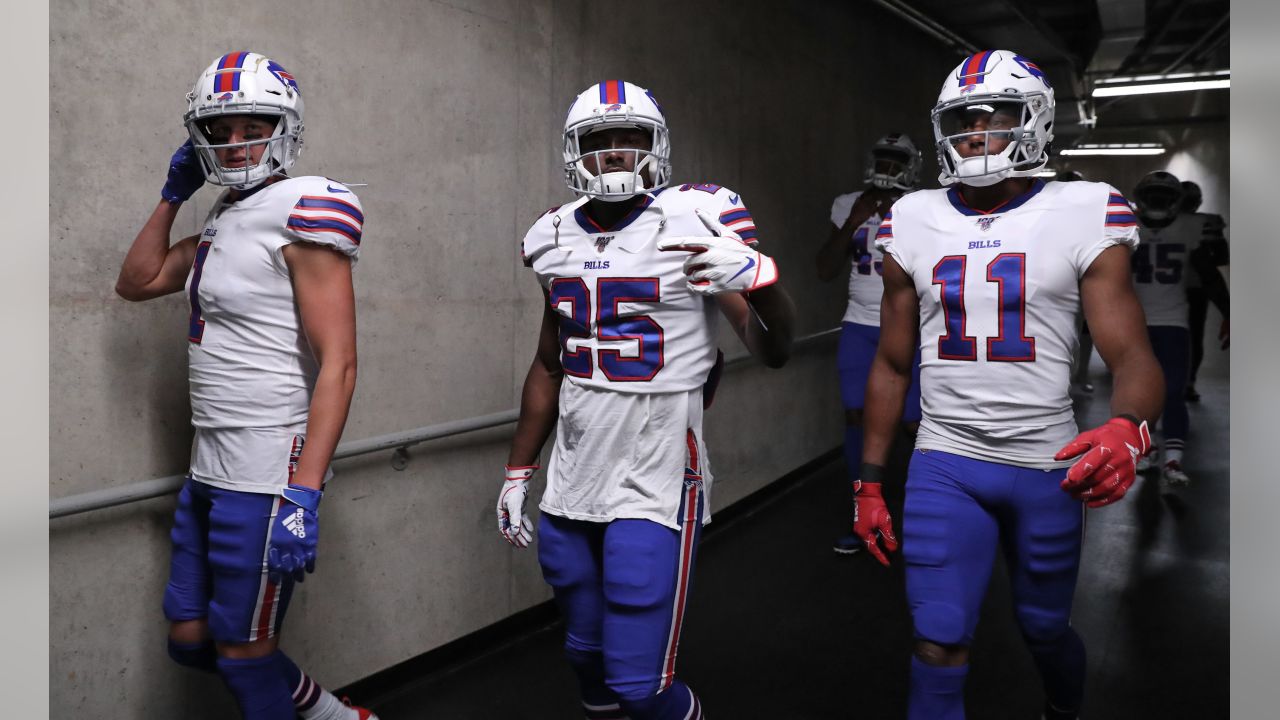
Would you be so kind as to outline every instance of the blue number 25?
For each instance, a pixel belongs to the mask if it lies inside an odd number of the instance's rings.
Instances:
[[[565,373],[579,377],[590,378],[593,372],[593,360],[590,348],[580,346],[570,352],[569,339],[586,339],[593,336],[603,342],[627,340],[635,342],[635,352],[628,354],[619,349],[599,348],[596,353],[601,372],[610,380],[616,382],[645,382],[653,379],[665,364],[663,348],[664,336],[662,327],[648,315],[624,313],[619,308],[621,303],[657,302],[660,298],[658,278],[602,278],[597,279],[594,309],[590,290],[582,278],[560,278],[553,280],[549,293],[549,301],[552,307],[565,310],[560,313],[561,362]]]

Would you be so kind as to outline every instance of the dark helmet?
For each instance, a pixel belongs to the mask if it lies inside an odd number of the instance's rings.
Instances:
[[[1172,220],[1179,211],[1183,194],[1182,183],[1173,175],[1165,171],[1155,171],[1144,176],[1136,185],[1133,192],[1134,200],[1140,216],[1147,220],[1159,222]]]
[[[1183,192],[1181,211],[1192,213],[1197,211],[1201,204],[1203,199],[1201,188],[1194,181],[1182,181],[1181,185]]]

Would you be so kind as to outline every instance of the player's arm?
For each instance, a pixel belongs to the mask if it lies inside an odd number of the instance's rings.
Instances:
[[[346,422],[357,376],[356,324],[351,262],[347,256],[328,247],[298,241],[283,247],[282,254],[290,272],[302,327],[319,366],[308,416],[306,441],[291,483],[315,490],[320,489]]]
[[[1080,287],[1085,316],[1096,348],[1113,375],[1111,406],[1112,419],[1100,426],[1083,432],[1054,456],[1056,460],[1079,458],[1071,467],[1061,485],[1062,489],[1094,509],[1121,499],[1136,478],[1136,462],[1151,446],[1148,422],[1157,418],[1162,410],[1165,380],[1150,345],[1143,311],[1132,284],[1129,248],[1118,245],[1107,248],[1096,257],[1081,279]]]
[[[878,205],[876,190],[869,189],[861,194],[854,203],[849,215],[840,227],[833,226],[829,237],[820,249],[816,257],[816,266],[819,279],[825,282],[833,279],[838,276],[854,249],[853,238],[858,228],[876,212]]]
[[[721,311],[750,353],[769,368],[781,368],[788,361],[793,341],[795,311],[793,302],[779,283],[775,283],[748,293],[724,293],[714,296]]]
[[[1199,274],[1208,298],[1219,310],[1225,318],[1229,318],[1229,292],[1224,278],[1218,267],[1227,265],[1225,254],[1225,241],[1206,241],[1191,253],[1190,260],[1193,270]],[[1215,247],[1216,243],[1221,242],[1222,248]]]
[[[537,349],[523,386],[520,411],[496,508],[499,533],[516,548],[526,548],[532,540],[533,527],[524,510],[529,483],[538,468],[537,459],[558,417],[558,398],[563,376],[560,354],[558,318],[548,299],[545,303]]]
[[[521,398],[520,412],[508,459],[508,466],[532,466],[536,464],[540,451],[549,436],[558,416],[558,399],[563,376],[563,369],[560,362],[559,319],[547,300],[545,304],[536,352],[524,382]]]
[[[900,421],[911,378],[912,363],[917,345],[919,301],[913,281],[892,255],[885,254],[883,270],[884,291],[881,304],[881,333],[878,347],[869,372],[863,415],[864,425],[863,461],[854,490],[854,533],[864,541],[870,553],[886,566],[890,563],[885,553],[897,550],[898,543],[892,529],[892,520],[881,494],[885,466],[893,439]],[[885,543],[883,551],[878,544],[879,539]]]
[[[1154,421],[1162,410],[1164,391],[1162,373],[1150,345],[1144,312],[1133,288],[1130,263],[1130,250],[1122,246],[1112,246],[1101,252],[1088,268],[1080,282],[1081,295],[1086,319],[1096,348],[1114,377],[1111,404],[1112,416],[1128,415],[1145,421]]]
[[[194,260],[198,236],[187,237],[170,246],[171,231],[180,206],[204,184],[205,180],[201,165],[189,139],[172,155],[165,185],[161,192],[162,199],[135,239],[125,258],[116,285],[116,293],[129,301],[142,301],[180,291],[184,288],[186,276]]]
[[[172,227],[180,206],[162,199],[134,240],[122,264],[115,288],[118,295],[129,301],[144,301],[183,290],[188,273],[194,260],[198,236],[190,236],[170,245]]]
[[[883,269],[884,291],[881,304],[881,332],[877,351],[869,371],[863,415],[864,421],[864,467],[868,464],[882,468],[886,463],[892,442],[902,415],[905,398],[911,382],[912,365],[917,345],[919,314],[919,299],[913,282],[893,256],[885,254]]]

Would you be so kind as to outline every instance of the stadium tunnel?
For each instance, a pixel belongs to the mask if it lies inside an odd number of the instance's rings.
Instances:
[[[659,96],[672,130],[676,182],[717,182],[742,193],[799,309],[800,346],[780,372],[742,361],[729,368],[705,425],[716,486],[680,655],[681,674],[699,689],[711,717],[888,718],[903,715],[911,637],[899,562],[886,571],[864,555],[836,557],[829,544],[849,515],[833,335],[844,307],[844,284],[814,282],[812,257],[828,232],[830,199],[860,185],[867,146],[885,132],[907,131],[925,151],[924,187],[937,187],[929,117],[942,77],[963,57],[982,48],[1008,48],[1038,61],[1056,89],[1058,110],[1052,171],[1075,170],[1128,192],[1147,171],[1164,170],[1201,184],[1205,211],[1229,216],[1228,92],[1212,90],[1095,97],[1097,89],[1229,77],[1229,4],[1224,0],[910,0],[605,4],[585,0],[388,2],[284,13],[280,4],[239,6],[230,24],[213,8],[125,0],[111,5],[52,2],[50,66],[107,68],[130,102],[96,88],[103,72],[59,72],[50,77],[50,332],[57,340],[50,367],[50,717],[141,717],[226,718],[236,712],[219,681],[170,663],[161,608],[176,487],[191,450],[183,296],[132,307],[112,295],[116,270],[178,142],[190,73],[227,48],[249,47],[285,61],[307,93],[307,150],[298,167],[362,186],[367,240],[356,275],[361,377],[325,507],[318,568],[295,596],[281,645],[325,686],[343,689],[388,720],[407,718],[577,717],[576,684],[560,655],[561,629],[533,552],[514,552],[494,531],[493,503],[541,313],[537,283],[518,261],[518,241],[533,218],[570,197],[559,172],[563,110],[581,88],[609,77],[636,81]],[[1153,477],[1142,478],[1122,505],[1090,515],[1074,620],[1089,649],[1088,718],[1219,717],[1228,704],[1228,543],[1229,466],[1206,453],[1194,456],[1195,484],[1179,503],[1160,498]],[[1012,619],[1004,573],[997,571],[983,612],[967,694],[972,718],[1031,718],[1041,706],[1039,683]],[[1189,447],[1227,445],[1230,382],[1226,355],[1209,341]],[[1107,374],[1093,356],[1094,395],[1077,399],[1082,426],[1107,418]],[[215,196],[206,188],[181,210],[178,227],[197,231]],[[1117,145],[1160,150],[1140,156],[1066,153]],[[742,347],[727,330],[720,344],[732,357]],[[164,62],[137,62],[140,46]]]

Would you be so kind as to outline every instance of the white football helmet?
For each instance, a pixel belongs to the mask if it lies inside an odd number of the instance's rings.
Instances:
[[[1008,50],[981,51],[967,58],[949,74],[943,85],[932,113],[932,122],[941,172],[939,180],[944,186],[959,182],[976,187],[988,186],[1010,177],[1031,177],[1042,169],[1048,160],[1048,145],[1053,140],[1054,92],[1044,72],[1032,61]],[[1009,139],[1008,147],[995,155],[988,150],[981,156],[962,158],[955,148],[956,143],[981,133],[988,139]],[[970,119],[974,113],[1010,115],[1007,127],[973,132]]]
[[[880,189],[890,189],[911,190],[915,188],[922,162],[921,154],[909,137],[903,133],[892,133],[879,138],[868,153],[867,165],[864,182]]]
[[[1177,177],[1166,171],[1154,171],[1146,175],[1138,182],[1133,191],[1133,198],[1139,214],[1144,221],[1154,221],[1159,224],[1174,219],[1179,212],[1184,193],[1182,184]]]
[[[301,151],[303,127],[303,101],[295,78],[276,62],[258,53],[241,51],[228,53],[213,62],[201,75],[188,96],[189,108],[183,119],[208,181],[213,184],[242,190],[254,187],[273,175],[282,174],[294,163]],[[269,138],[233,144],[213,144],[207,129],[210,118],[226,115],[256,115],[276,117],[275,129]],[[220,167],[215,150],[222,148],[257,146],[268,145],[259,163],[235,168]]]
[[[648,90],[624,81],[612,80],[593,85],[578,96],[570,107],[564,126],[563,147],[567,185],[576,193],[609,202],[617,202],[667,186],[671,176],[669,132],[661,108]],[[633,171],[591,174],[583,162],[590,156],[597,156],[597,167],[603,167],[601,155],[611,151],[582,152],[581,139],[596,131],[621,127],[642,129],[650,134],[650,149],[637,149]],[[646,170],[650,173],[648,183],[643,175]]]

